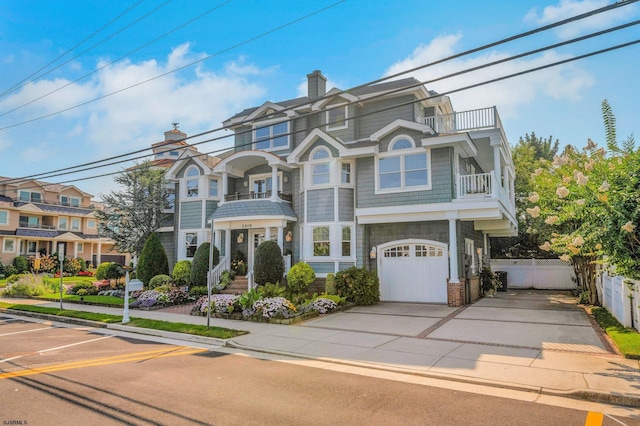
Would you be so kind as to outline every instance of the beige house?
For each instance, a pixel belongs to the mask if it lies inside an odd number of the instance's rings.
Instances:
[[[95,209],[104,208],[99,203],[92,201],[92,194],[87,193],[72,185],[63,185],[34,180],[14,179],[0,176],[0,261],[6,264],[11,263],[16,256],[32,256],[47,255],[58,252],[60,246],[64,246],[64,252],[67,257],[81,258],[95,265],[105,261],[114,261],[124,264],[129,261],[128,255],[114,251],[114,241],[99,236],[97,220],[94,213]]]

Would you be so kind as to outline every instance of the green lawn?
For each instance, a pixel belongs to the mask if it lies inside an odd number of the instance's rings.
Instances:
[[[137,318],[132,317],[127,325],[136,327],[175,332],[217,338],[226,339],[249,333],[246,331],[236,330],[218,327],[211,327],[208,329],[203,325],[197,325],[145,319]],[[78,318],[106,323],[120,323],[122,320],[122,316],[77,311],[63,310],[56,308],[43,307],[30,305],[15,304],[0,302],[0,308],[4,308],[52,315],[66,317]]]
[[[592,312],[596,320],[609,336],[615,343],[620,351],[626,358],[635,359],[640,359],[640,333],[633,329],[623,327],[605,308],[599,307],[593,307]]]
[[[98,295],[82,296],[67,294],[63,294],[63,301],[72,301],[111,305],[124,306],[124,299],[119,297]],[[60,299],[60,293],[55,293],[35,297],[39,299],[51,300],[55,301]],[[136,299],[130,298],[130,303]]]

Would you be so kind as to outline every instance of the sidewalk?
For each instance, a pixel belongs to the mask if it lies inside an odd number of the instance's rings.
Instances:
[[[640,408],[640,364],[638,360],[627,360],[614,353],[590,325],[584,313],[561,297],[514,292],[510,298],[485,299],[460,309],[439,305],[384,303],[369,307],[359,307],[293,325],[280,325],[211,318],[210,325],[251,332],[245,335],[226,340],[181,335],[118,325],[108,325],[110,329],[139,333],[283,356],[318,360],[461,382],[479,384]],[[129,314],[133,317],[206,325],[207,318],[163,311],[133,311]],[[66,309],[122,315],[122,309],[64,303]],[[3,301],[57,307],[60,304],[31,300],[7,299]]]

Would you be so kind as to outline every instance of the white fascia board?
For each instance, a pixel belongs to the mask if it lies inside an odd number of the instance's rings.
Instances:
[[[185,166],[187,162],[191,159],[203,169],[205,175],[209,174],[211,171],[210,167],[203,162],[199,157],[194,155],[189,155],[193,153],[189,150],[185,150],[180,156],[172,165],[165,174],[165,178],[169,180],[177,180],[177,173]]]
[[[452,134],[420,139],[422,146],[428,148],[436,148],[450,146],[457,147],[467,157],[476,157],[478,153],[477,147],[476,146],[467,133],[461,133],[457,134]]]
[[[86,240],[70,232],[65,232],[67,233],[61,234],[53,238],[55,240],[67,240],[80,241],[84,241]]]
[[[214,219],[214,229],[223,230],[250,229],[259,229],[267,227],[286,227],[288,221],[296,222],[298,218],[278,215],[276,216],[247,216],[235,217],[231,220],[219,219]],[[244,227],[242,226],[248,222],[252,222],[252,228]],[[206,222],[211,223],[210,218]]]
[[[318,139],[322,139],[337,150],[338,150],[340,157],[343,157],[347,151],[346,147],[335,139],[320,129],[316,128],[298,145],[298,147],[287,156],[287,164],[300,164],[300,158],[313,144]]]
[[[371,141],[378,141],[385,136],[390,133],[400,128],[404,128],[422,132],[426,134],[435,134],[433,130],[430,126],[406,120],[400,119],[396,119],[396,120],[377,131],[370,136]]]
[[[457,218],[461,220],[482,220],[499,219],[503,217],[501,209],[498,202],[494,200],[480,206],[476,203],[442,203],[411,205],[392,206],[368,208],[358,208],[355,212],[356,217],[359,224],[382,223],[394,223],[424,221],[445,220],[451,218]]]
[[[318,111],[322,109],[329,103],[337,97],[345,99],[346,103],[354,103],[359,101],[358,97],[346,92],[343,92],[339,89],[333,88],[324,95],[322,99],[312,104],[311,109],[313,111]]]
[[[17,207],[17,210],[21,211],[30,212],[42,212],[44,211],[34,205],[29,203],[19,207]]]

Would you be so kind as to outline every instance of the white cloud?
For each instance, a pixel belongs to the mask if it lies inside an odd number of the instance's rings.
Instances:
[[[558,99],[578,100],[582,91],[594,84],[594,79],[590,74],[574,65],[567,64],[467,90],[454,93],[450,95],[454,108],[459,111],[497,106],[502,117],[518,117],[518,107],[532,102],[542,96]],[[425,81],[428,89],[443,93],[529,69],[570,57],[549,51],[540,56],[517,60],[447,79],[430,83],[429,81],[469,68],[479,66],[511,56],[509,53],[493,51],[477,56],[457,59],[416,71],[409,74],[421,81]],[[427,45],[421,45],[408,57],[394,64],[384,74],[392,75],[454,54],[461,35],[442,35]]]
[[[635,5],[630,5],[617,8],[613,10],[595,15],[560,27],[555,30],[559,37],[563,39],[569,39],[585,33],[600,30],[611,27],[618,23],[626,21],[637,13],[637,9]],[[538,25],[545,25],[565,19],[597,9],[605,6],[612,2],[606,0],[561,0],[557,5],[547,6],[540,13],[537,8],[530,10],[525,18],[525,22]]]

